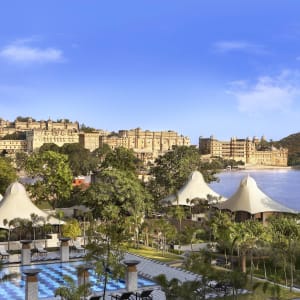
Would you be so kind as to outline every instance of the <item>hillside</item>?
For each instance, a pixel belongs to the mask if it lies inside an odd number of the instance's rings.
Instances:
[[[289,155],[288,164],[292,166],[293,165],[300,165],[300,132],[294,134],[292,134],[278,141],[273,143],[275,147],[283,147],[288,148],[289,152]]]

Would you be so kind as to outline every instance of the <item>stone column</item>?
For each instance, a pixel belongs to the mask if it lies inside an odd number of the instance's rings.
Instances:
[[[32,240],[21,240],[22,247],[21,252],[21,264],[23,265],[27,265],[31,264],[31,244]]]
[[[137,285],[138,278],[137,269],[137,263],[138,265],[140,261],[136,260],[125,260],[124,263],[127,267],[126,274],[126,288],[128,292],[132,292],[136,291],[138,286]]]
[[[23,272],[26,276],[25,299],[26,300],[38,300],[38,274],[40,271],[40,269],[28,269],[23,271]]]
[[[61,262],[68,262],[69,260],[69,242],[70,238],[66,238],[63,237],[59,238],[59,239],[61,243],[60,246],[60,256]]]

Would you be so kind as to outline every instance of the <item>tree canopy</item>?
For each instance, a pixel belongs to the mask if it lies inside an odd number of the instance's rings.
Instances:
[[[170,151],[156,159],[155,164],[150,170],[150,174],[154,177],[149,183],[149,187],[155,199],[160,199],[168,195],[173,193],[183,186],[187,180],[189,175],[194,171],[197,170],[201,172],[207,182],[214,180],[215,171],[211,169],[211,165],[208,163],[203,163],[201,160],[201,156],[197,148],[192,146],[176,146]]]
[[[16,171],[12,165],[9,159],[2,157],[0,157],[0,193],[3,194],[4,194],[8,186],[17,179],[17,176]]]
[[[97,165],[96,160],[88,149],[85,149],[81,144],[77,143],[73,143],[71,144],[65,144],[61,147],[60,152],[67,155],[69,160],[70,167],[72,171],[74,176],[83,175],[87,175],[91,171],[95,170]]]
[[[105,157],[101,165],[101,168],[113,168],[121,170],[128,172],[132,172],[135,173],[140,169],[142,165],[142,161],[136,157],[132,149],[128,149],[123,147],[117,147],[119,148],[115,148],[113,151],[107,152],[109,151],[106,152]]]
[[[29,185],[28,188],[32,196],[38,201],[49,201],[55,208],[57,201],[64,199],[69,198],[72,188],[71,182],[73,178],[71,170],[68,163],[67,156],[62,154],[57,153],[52,151],[47,151],[40,153],[35,153],[27,159],[25,168],[28,174],[35,179],[35,183],[33,185]]]
[[[98,173],[96,179],[96,183],[86,190],[84,200],[86,205],[91,208],[94,216],[101,219],[104,207],[110,204],[118,206],[120,209],[120,214],[125,215],[129,215],[133,208],[137,207],[137,203],[143,203],[147,201],[147,197],[148,195],[138,178],[133,173],[129,173],[123,170],[111,169],[105,169]],[[140,209],[144,210],[144,206],[139,205]]]

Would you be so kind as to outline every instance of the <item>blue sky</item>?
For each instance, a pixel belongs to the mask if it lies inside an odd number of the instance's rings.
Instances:
[[[151,130],[175,130],[181,134],[190,136],[193,143],[197,143],[199,135],[206,137],[212,134],[219,139],[228,139],[233,135],[241,138],[264,135],[269,139],[276,140],[299,131],[300,107],[300,2],[296,0],[180,0],[129,0],[123,1],[75,0],[31,0],[21,1],[11,0],[1,3],[0,12],[0,117],[13,121],[18,116],[31,116],[37,119],[50,119],[67,118],[94,127],[107,130],[129,129],[138,127]]]

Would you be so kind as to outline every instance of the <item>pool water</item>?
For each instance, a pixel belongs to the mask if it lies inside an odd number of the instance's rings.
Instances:
[[[83,264],[82,260],[74,262],[57,263],[41,264],[29,266],[12,267],[4,268],[0,273],[0,279],[5,275],[12,273],[16,273],[18,275],[8,281],[2,281],[0,284],[0,300],[9,300],[7,299],[21,300],[25,299],[25,284],[26,276],[22,272],[26,269],[37,268],[41,270],[38,276],[39,281],[38,286],[39,292],[39,299],[51,297],[54,297],[54,293],[57,288],[65,284],[63,278],[66,275],[71,277],[77,285],[77,267]],[[91,288],[92,292],[101,292],[103,289],[103,285],[98,279],[94,271],[89,269],[89,280],[92,286]],[[125,288],[125,281],[110,280],[107,285],[107,291],[113,291]],[[152,286],[156,284],[146,278],[138,277],[138,287]]]

